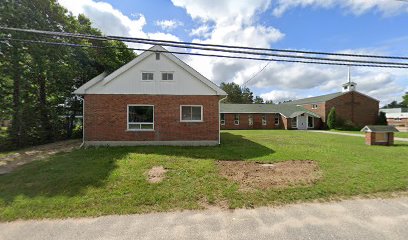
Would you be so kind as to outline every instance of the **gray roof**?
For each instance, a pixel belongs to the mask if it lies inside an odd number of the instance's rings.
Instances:
[[[408,112],[408,108],[383,108],[379,110],[382,112],[387,113],[403,113]]]
[[[284,116],[288,118],[295,117],[304,113],[308,114],[315,117],[320,118],[318,114],[309,111],[302,107],[294,105],[280,104],[220,104],[220,113],[279,113]]]
[[[386,125],[367,125],[360,131],[365,132],[399,132],[394,126]]]
[[[338,92],[336,93],[329,94],[313,97],[307,98],[295,100],[288,102],[282,104],[309,104],[314,103],[325,102],[340,96],[348,92]]]

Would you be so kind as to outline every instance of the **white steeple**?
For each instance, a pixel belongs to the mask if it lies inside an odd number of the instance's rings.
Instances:
[[[350,67],[348,67],[348,82],[342,85],[342,92],[344,92],[355,91],[356,89],[356,85],[357,85],[356,83],[351,81],[351,74]]]

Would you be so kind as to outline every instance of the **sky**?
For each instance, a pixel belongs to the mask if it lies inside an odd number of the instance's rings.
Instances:
[[[93,26],[99,28],[104,34],[155,39],[244,46],[347,53],[408,56],[408,2],[392,0],[217,0],[57,0],[74,15],[85,14],[92,22]],[[256,76],[246,84],[256,95],[275,102],[314,96],[341,91],[341,85],[347,81],[347,66],[327,66],[304,64],[271,62],[261,73],[260,70],[266,66],[267,62],[235,59],[225,59],[196,56],[178,56],[206,77],[217,84],[224,82],[234,82],[240,85]],[[408,91],[408,70],[367,68],[361,67],[351,67],[351,80],[357,83],[357,90],[380,100],[382,105],[394,100],[401,101],[401,96]],[[145,44],[141,48],[149,48]]]

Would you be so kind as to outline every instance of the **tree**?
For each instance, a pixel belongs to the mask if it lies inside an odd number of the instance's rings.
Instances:
[[[72,92],[87,81],[104,71],[110,72],[133,59],[135,55],[132,51],[127,49],[124,43],[116,41],[97,41],[48,36],[10,31],[1,31],[0,37],[5,37],[58,42],[66,42],[84,45],[97,45],[103,48],[76,48],[72,47],[22,43],[14,41],[1,41],[0,46],[0,101],[0,113],[4,116],[11,117],[12,125],[8,130],[9,139],[16,148],[28,145],[44,143],[71,136],[72,127],[64,127],[65,124],[71,124],[72,120],[66,121],[65,116],[73,118],[82,112],[81,100],[72,96]],[[91,27],[91,22],[83,15],[75,17],[70,14],[54,0],[20,0],[18,1],[0,1],[0,26],[55,31],[98,35],[102,34],[98,29]]]
[[[403,97],[403,100],[401,104],[404,106],[402,107],[408,107],[408,93],[407,91]]]
[[[224,90],[228,95],[228,97],[223,101],[226,103],[249,104],[254,102],[253,98],[253,94],[250,90],[249,88],[245,88],[241,89],[241,88],[238,84],[231,82],[233,83],[222,83],[220,84],[220,88]]]
[[[263,98],[259,96],[256,96],[254,100],[254,103],[257,104],[263,104],[264,102]]]
[[[275,103],[271,100],[267,100],[266,99],[265,104],[273,104]]]
[[[380,125],[387,125],[387,120],[386,115],[385,113],[380,111],[377,119],[377,124]]]
[[[328,114],[327,121],[327,125],[329,129],[335,129],[336,127],[336,111],[334,107],[332,108],[331,109]]]

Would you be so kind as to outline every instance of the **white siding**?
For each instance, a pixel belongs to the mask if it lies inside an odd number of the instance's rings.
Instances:
[[[148,56],[126,71],[117,76],[109,82],[101,81],[96,84],[92,87],[86,90],[86,94],[143,94],[166,95],[217,95],[216,91],[188,72],[183,68],[167,57],[163,54],[160,54],[160,60],[156,60],[154,53],[150,53]],[[141,80],[142,72],[154,72],[154,81],[145,81]],[[161,81],[161,72],[174,72],[173,80]]]

